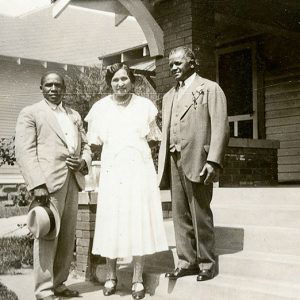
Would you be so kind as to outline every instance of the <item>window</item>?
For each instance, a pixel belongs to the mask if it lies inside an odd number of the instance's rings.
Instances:
[[[232,47],[220,49],[217,50],[217,55],[218,77],[217,79],[225,94],[227,99],[228,111],[230,126],[230,133],[232,137],[249,138],[257,138],[258,134],[257,125],[257,86],[255,44],[248,44],[236,47]]]

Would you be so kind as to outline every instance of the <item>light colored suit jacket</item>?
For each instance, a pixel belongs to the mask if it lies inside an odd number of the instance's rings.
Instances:
[[[182,166],[186,177],[191,181],[196,182],[200,182],[200,173],[206,162],[209,161],[214,162],[222,166],[225,149],[228,143],[229,137],[229,126],[227,114],[227,107],[226,98],[222,90],[217,83],[203,78],[197,75],[180,99],[182,110],[180,114],[180,130],[181,156]],[[158,180],[161,188],[169,188],[169,177],[170,177],[168,165],[169,161],[170,133],[170,124],[173,100],[176,92],[174,87],[163,97],[162,110],[162,140],[159,155]]]
[[[65,161],[69,154],[66,141],[63,133],[52,110],[45,100],[24,108],[20,113],[17,121],[15,145],[16,151],[16,160],[20,167],[24,179],[28,186],[29,191],[40,185],[46,184],[49,192],[52,193],[60,189],[63,185],[67,177],[68,172],[68,168]],[[78,144],[75,155],[84,159],[89,167],[91,160],[91,153],[85,135],[80,115],[72,109],[64,106],[67,113],[73,121],[78,137]],[[75,172],[75,177],[80,188],[84,189],[84,175],[80,172]]]

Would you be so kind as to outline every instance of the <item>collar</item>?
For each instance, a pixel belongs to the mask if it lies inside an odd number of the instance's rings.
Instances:
[[[58,105],[52,103],[46,99],[45,100],[46,102],[50,107],[53,111],[60,111],[58,110],[62,111],[66,111],[65,110],[62,104],[62,100]]]
[[[193,74],[188,77],[188,78],[183,81],[179,81],[176,86],[176,90],[178,90],[179,87],[184,87],[184,89],[188,88],[196,77],[196,72],[193,73]]]

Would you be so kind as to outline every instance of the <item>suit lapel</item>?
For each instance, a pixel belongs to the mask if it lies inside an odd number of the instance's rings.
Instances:
[[[175,94],[175,88],[173,88],[167,96],[166,100],[167,100],[165,105],[164,118],[166,120],[165,127],[167,131],[170,125],[171,117],[171,113],[174,100]]]
[[[58,136],[65,144],[67,147],[67,141],[66,143],[65,137],[58,123],[53,111],[52,111],[51,107],[47,104],[45,100],[42,100],[41,105],[42,105],[42,109],[46,112],[45,117],[46,115],[46,121],[48,124]]]
[[[187,89],[180,97],[179,102],[180,100],[181,105],[180,120],[190,108],[192,105],[197,104],[193,102],[197,101],[196,89],[197,91],[204,83],[203,79],[198,75],[197,74],[195,78],[189,87]]]

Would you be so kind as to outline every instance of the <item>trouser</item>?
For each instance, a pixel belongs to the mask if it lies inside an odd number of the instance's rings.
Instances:
[[[51,194],[50,197],[51,201],[56,205],[61,218],[60,230],[58,235],[54,240],[39,239],[35,239],[34,244],[34,249],[33,253],[34,259],[34,269],[35,295],[38,300],[54,294],[53,293],[53,289],[61,290],[65,289],[64,282],[67,280],[71,263],[73,258],[76,226],[78,205],[78,196],[79,188],[73,173],[69,172],[67,179],[61,189]]]
[[[210,204],[212,197],[212,184],[208,185],[192,182],[185,176],[181,163],[181,153],[176,151],[171,154],[171,186],[172,208],[174,226],[177,251],[179,260],[178,267],[183,268],[195,268],[199,267],[200,270],[209,269],[213,268],[215,264],[214,245],[215,241],[214,234],[213,216],[210,208]]]

